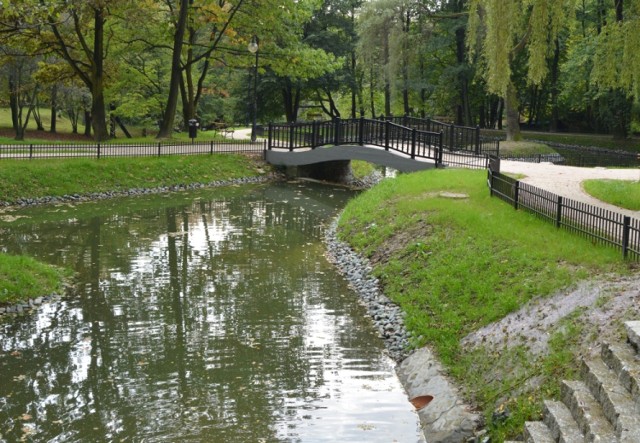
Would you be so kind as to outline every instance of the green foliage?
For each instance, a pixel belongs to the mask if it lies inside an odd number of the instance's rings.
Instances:
[[[633,211],[640,211],[640,180],[636,181],[610,180],[585,180],[582,184],[586,192],[598,199],[610,204]]]

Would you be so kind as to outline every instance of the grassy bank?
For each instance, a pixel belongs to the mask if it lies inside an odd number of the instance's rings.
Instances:
[[[640,211],[640,181],[608,180],[585,180],[583,185],[586,192],[598,199],[616,206],[636,211]]]
[[[40,160],[24,161],[0,160],[0,201],[15,201],[21,198],[32,198],[124,190],[139,188],[150,188],[193,183],[207,183],[215,181],[257,176],[264,173],[262,164],[249,157],[241,155],[181,156],[142,158]],[[47,295],[60,290],[66,272],[26,257],[15,257],[0,253],[0,305],[14,303],[36,297]]]
[[[461,345],[462,338],[520,308],[530,300],[547,297],[555,292],[589,276],[627,272],[627,267],[613,249],[594,247],[590,242],[556,229],[526,213],[518,212],[500,200],[490,198],[486,186],[486,173],[479,171],[442,170],[406,175],[383,183],[353,200],[346,208],[339,224],[339,235],[371,260],[388,296],[402,307],[406,314],[405,323],[413,335],[415,347],[430,344],[473,402],[485,412],[493,437],[500,441],[521,431],[524,420],[539,419],[543,399],[558,396],[560,379],[575,372],[578,360],[571,345],[580,334],[580,327],[570,324],[554,333],[548,354],[535,357],[528,352],[526,344],[502,351],[486,348],[466,348]],[[508,407],[508,419],[494,419],[491,412]]]
[[[176,156],[141,158],[85,159],[41,160],[0,160],[0,201],[13,201],[25,197],[33,198],[47,196],[55,196],[124,190],[136,188],[151,188],[192,183],[206,183],[214,181],[257,176],[264,172],[256,161],[241,155],[205,155],[201,156]]]
[[[45,264],[39,262],[29,257],[17,256],[11,256],[4,254],[0,254],[0,306],[8,304],[12,304],[37,297],[49,295],[61,291],[64,279],[70,276],[70,272]]]

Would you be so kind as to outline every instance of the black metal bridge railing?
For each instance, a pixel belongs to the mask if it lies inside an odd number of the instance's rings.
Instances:
[[[437,166],[442,164],[443,146],[443,132],[435,132],[406,127],[388,120],[377,120],[360,118],[347,120],[337,119],[330,121],[302,123],[278,124],[269,123],[267,149],[287,149],[291,151],[302,149],[314,149],[321,146],[334,145],[371,145],[381,147],[388,151],[395,151],[406,155],[413,159],[417,158],[434,160]]]

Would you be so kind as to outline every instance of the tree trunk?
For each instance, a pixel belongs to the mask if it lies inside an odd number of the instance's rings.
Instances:
[[[522,138],[520,130],[519,113],[519,106],[516,88],[512,80],[510,80],[507,89],[506,97],[504,98],[506,114],[506,122],[507,126],[506,131],[506,137],[508,141],[518,141]]]
[[[388,34],[385,34],[384,41],[383,61],[384,65],[384,87],[385,115],[390,117],[391,113],[391,83],[389,69],[390,51],[389,42],[389,38]]]
[[[189,0],[181,0],[178,20],[174,37],[169,93],[165,110],[158,134],[157,138],[168,138],[172,133],[177,105],[180,83],[180,79],[182,74],[181,65],[181,56],[184,36],[186,28]]]
[[[470,126],[472,121],[469,100],[469,95],[467,73],[467,66],[466,35],[465,26],[460,26],[455,30],[456,46],[456,60],[458,64],[458,75],[457,73],[458,81],[459,101],[458,105],[457,122],[460,125],[465,125]],[[456,1],[456,8],[455,12],[459,12],[463,10],[463,6]]]
[[[51,93],[51,107],[50,130],[51,133],[56,133],[57,131],[57,85],[53,85]],[[77,125],[76,127],[76,133],[77,131]]]
[[[91,135],[92,121],[91,111],[86,109],[84,111],[84,126],[85,124],[84,135],[88,137],[92,136]]]
[[[559,41],[556,37],[554,48],[554,53],[551,70],[551,114],[550,131],[557,132],[559,128],[559,112],[558,99],[560,88],[558,83],[559,73],[560,47]]]
[[[104,90],[104,72],[103,65],[104,43],[104,24],[103,9],[97,7],[94,14],[95,34],[93,57],[94,65],[92,71],[91,85],[92,101],[92,122],[94,137],[95,141],[102,141],[108,139],[108,128],[107,130]]]

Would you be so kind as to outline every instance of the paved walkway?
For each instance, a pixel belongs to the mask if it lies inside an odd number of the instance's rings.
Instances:
[[[547,190],[563,197],[601,207],[636,218],[640,218],[640,211],[633,211],[620,208],[597,199],[586,193],[581,185],[583,181],[591,179],[606,179],[640,181],[640,169],[612,169],[599,167],[590,168],[556,165],[549,163],[529,163],[513,161],[501,161],[501,172],[513,174],[521,174],[525,176],[521,181],[528,184]]]

